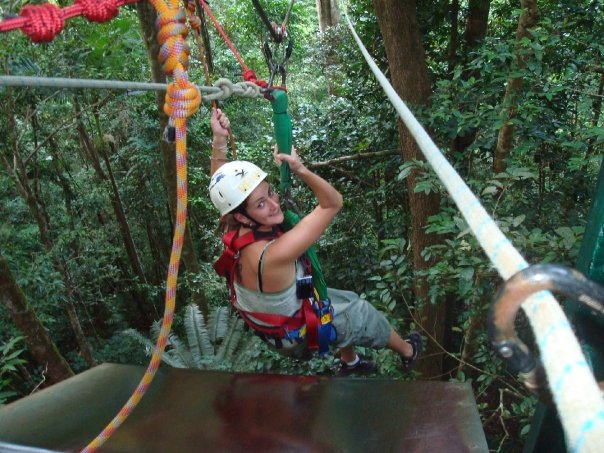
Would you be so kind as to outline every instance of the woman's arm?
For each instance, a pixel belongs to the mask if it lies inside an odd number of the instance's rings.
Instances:
[[[228,118],[220,109],[214,108],[212,109],[210,125],[213,133],[212,150],[210,161],[210,177],[224,164],[228,161],[226,157],[227,153],[227,139],[229,132],[230,123]]]
[[[296,259],[317,241],[343,206],[343,199],[341,194],[328,182],[304,166],[293,149],[291,155],[281,154],[275,154],[276,161],[288,163],[292,172],[304,182],[315,194],[318,204],[311,213],[306,216],[295,226],[278,239],[269,249],[266,258],[276,265],[290,262]]]

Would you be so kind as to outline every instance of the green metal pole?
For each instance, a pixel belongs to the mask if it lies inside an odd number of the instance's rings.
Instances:
[[[604,161],[601,166],[592,205],[576,265],[576,269],[592,280],[604,285]],[[604,378],[604,324],[601,319],[592,315],[581,305],[573,303],[567,303],[564,307],[570,321],[574,325],[588,363],[592,366],[595,378],[601,382]],[[536,453],[540,452],[559,453],[567,451],[562,427],[556,410],[552,407],[539,403],[532,421],[530,431],[524,449],[525,453]]]

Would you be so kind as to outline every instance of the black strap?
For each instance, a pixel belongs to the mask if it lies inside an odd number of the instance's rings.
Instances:
[[[276,33],[272,25],[265,12],[257,0],[251,0],[260,17],[263,22],[268,30],[272,38],[276,42],[278,42],[280,38]]]
[[[256,230],[253,230],[255,240],[261,240],[265,239],[272,240],[279,236],[279,228],[275,225],[270,232],[264,232]],[[263,249],[258,262],[257,276],[257,280],[259,292],[263,293],[262,276],[262,264],[268,245]]]
[[[263,292],[262,277],[262,266],[264,258],[264,256],[271,242],[268,242],[270,243],[266,244],[262,251],[258,262],[257,277],[258,289],[261,294]]]

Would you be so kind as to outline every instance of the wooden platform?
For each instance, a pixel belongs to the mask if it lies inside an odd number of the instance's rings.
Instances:
[[[243,451],[276,452],[488,452],[487,446],[470,385],[444,382],[411,382],[381,379],[330,379],[321,377],[242,374],[162,368],[139,406],[100,451],[125,453],[130,452],[239,452]],[[0,409],[0,451],[79,451],[105,427],[126,401],[144,373],[144,367],[104,364]]]

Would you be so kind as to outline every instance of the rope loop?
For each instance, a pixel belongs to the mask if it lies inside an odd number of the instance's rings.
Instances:
[[[158,30],[158,41],[161,47],[159,52],[158,59],[164,70],[167,76],[171,76],[176,68],[180,66],[186,70],[189,65],[190,46],[184,41],[188,33],[188,29],[185,24],[186,16],[183,10],[179,9],[166,9],[159,15],[156,23]]]
[[[32,42],[39,43],[52,41],[55,36],[63,30],[64,26],[64,19],[60,8],[54,4],[46,3],[48,4],[35,5],[27,4],[21,11],[20,15],[28,21],[21,29],[25,34],[31,38]]]
[[[166,114],[172,118],[187,118],[193,115],[199,108],[202,99],[200,91],[196,86],[189,81],[187,79],[182,88],[183,82],[173,82],[168,85],[165,98],[164,111]]]
[[[119,4],[118,0],[104,0],[100,1],[94,0],[75,0],[75,4],[82,7],[82,15],[88,20],[92,22],[107,22],[119,14]]]

